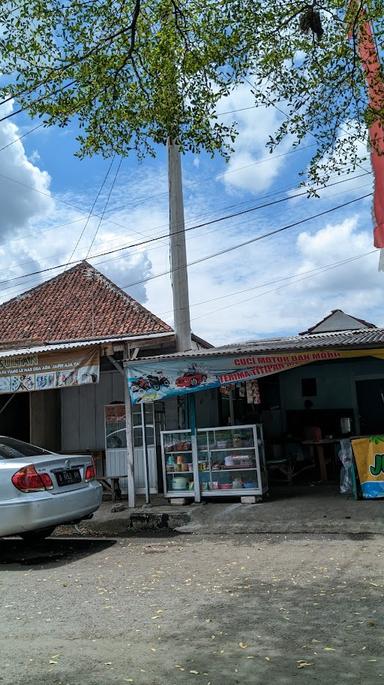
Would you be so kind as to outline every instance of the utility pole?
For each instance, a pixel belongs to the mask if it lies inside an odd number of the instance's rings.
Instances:
[[[176,337],[176,347],[178,352],[184,352],[191,349],[191,332],[188,284],[184,213],[182,182],[181,157],[179,147],[174,141],[169,138],[167,143],[168,155],[169,214],[170,252],[170,260],[171,278],[173,298],[174,326]]]
[[[176,347],[178,352],[186,352],[192,348],[189,300],[187,262],[183,197],[181,159],[179,146],[169,138],[167,143],[168,151],[169,214],[170,254],[171,279],[173,296],[174,326],[176,337]],[[191,431],[192,453],[195,465],[194,472],[194,486],[195,502],[201,502],[199,475],[197,466],[198,461],[196,413],[196,406],[195,395],[191,394],[185,400],[188,417],[188,424]]]

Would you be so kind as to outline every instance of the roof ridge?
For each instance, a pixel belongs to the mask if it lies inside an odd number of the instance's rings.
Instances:
[[[110,287],[121,297],[125,300],[129,300],[129,303],[133,306],[148,314],[162,324],[162,325],[169,326],[169,325],[148,309],[137,300],[127,293],[119,286],[112,281],[112,280],[97,269],[84,260],[84,261],[94,272],[98,277],[103,279],[107,284]]]
[[[7,305],[15,301],[19,301],[24,298],[35,292],[39,289],[51,283],[55,280],[58,280],[66,274],[72,272],[80,266],[86,265],[89,269],[93,270],[97,273],[100,273],[90,263],[85,260],[82,260],[69,269],[64,269],[59,273],[44,281],[43,281],[29,289],[1,303],[0,304],[0,310],[3,305]]]
[[[71,267],[6,301],[0,304],[0,342],[8,342],[10,338],[50,342],[63,339],[74,340],[84,337],[93,339],[95,335],[103,338],[110,335],[138,335],[159,332],[174,333],[172,327],[153,313],[86,260],[82,260]]]

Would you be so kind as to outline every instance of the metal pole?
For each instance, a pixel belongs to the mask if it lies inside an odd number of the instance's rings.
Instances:
[[[127,454],[127,475],[128,497],[128,508],[134,508],[136,503],[135,496],[134,465],[134,455],[133,432],[132,407],[128,386],[128,379],[127,376],[124,380],[125,415],[126,417],[126,432]],[[129,359],[129,354],[127,350],[126,358]]]
[[[201,502],[200,483],[198,465],[198,455],[197,436],[196,413],[196,404],[195,395],[194,393],[187,396],[188,402],[189,425],[191,432],[192,462],[193,460],[194,488],[195,502]]]
[[[143,451],[144,467],[145,489],[145,498],[146,504],[150,504],[150,492],[149,475],[148,456],[148,452],[146,436],[146,426],[145,407],[143,401],[141,404],[141,413],[142,435]]]
[[[191,329],[189,304],[188,281],[184,213],[182,182],[181,157],[178,145],[169,138],[167,143],[168,153],[169,213],[170,253],[170,264],[173,299],[174,323],[177,351],[182,352],[191,350]]]

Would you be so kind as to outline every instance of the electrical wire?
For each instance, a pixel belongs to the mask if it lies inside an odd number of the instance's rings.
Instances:
[[[373,195],[369,193],[353,199],[335,207],[326,210],[288,225],[248,240],[231,247],[222,250],[206,257],[187,264],[189,266],[199,263],[220,255],[225,254],[234,250],[263,239],[279,233],[306,222],[325,215]],[[168,234],[155,237],[136,243],[106,251],[90,256],[90,259],[111,254],[158,241],[168,236]],[[1,281],[0,284],[17,280],[34,275],[50,272],[57,269],[79,263],[79,260],[69,261],[68,262],[49,267]],[[185,229],[190,231],[208,225],[252,211],[259,209],[265,205],[246,210],[210,221],[193,226]],[[149,277],[148,278],[123,287],[123,289],[146,282],[147,281],[171,273],[171,269],[166,272]],[[174,235],[184,232],[183,230],[174,232]],[[336,183],[331,185],[338,185]]]
[[[306,274],[314,274],[319,271],[321,272],[330,268],[335,268],[356,260],[360,259],[366,256],[376,253],[376,249],[364,253],[340,260],[309,270],[301,272],[299,275],[297,274],[286,276],[239,290],[229,292],[219,296],[205,300],[200,300],[189,305],[191,309],[202,305],[207,304],[256,290],[270,285],[274,285],[278,283],[282,283],[288,280],[295,279]],[[171,309],[166,311],[160,312],[159,316],[164,316],[168,314],[172,314],[175,310]],[[238,303],[249,300],[241,300],[228,306],[234,306]]]
[[[83,236],[91,218],[93,213],[94,208],[98,200],[112,168],[114,162],[115,156],[113,156],[109,166],[100,186],[93,203],[89,212],[86,220],[81,232],[80,233],[66,266],[72,264],[72,260],[75,253]]]
[[[124,286],[119,286],[124,289],[135,286],[174,272],[180,269],[202,263],[218,256],[229,253],[235,250],[280,233],[287,230],[312,220],[328,214],[332,212],[345,207],[353,203],[372,196],[372,192],[365,195],[351,200],[340,205],[303,219],[292,223],[269,232],[242,242],[214,253],[198,259],[181,266],[146,278]]]
[[[319,267],[318,268],[302,272],[298,278],[297,275],[284,277],[242,290],[230,293],[226,295],[199,302],[192,305],[193,307],[226,298],[242,292],[247,292],[278,283],[282,283],[291,280],[291,283],[286,283],[285,287],[295,284],[321,274],[332,269],[341,267],[375,253],[376,249],[364,253]],[[256,297],[260,297],[270,293],[281,291],[282,284],[278,288],[266,291],[256,296],[239,300],[235,302],[216,309],[193,318],[192,320],[197,320],[224,310],[252,300]],[[306,275],[303,279],[302,275]]]
[[[87,251],[85,259],[87,259],[92,248],[96,238],[102,222],[104,218],[105,213],[117,180],[118,175],[120,171],[123,159],[121,156],[112,183],[110,187],[102,213],[100,216],[99,221]],[[111,168],[114,160],[113,158],[110,169]]]
[[[20,96],[32,94],[42,86],[46,85],[56,74],[65,71],[70,68],[78,65],[90,56],[106,43],[111,42],[116,38],[128,31],[130,27],[127,27],[104,38],[92,48],[82,55],[64,65],[52,69],[50,75],[38,83],[31,89],[26,89],[18,93],[9,96],[0,102],[0,107],[3,105]],[[77,83],[74,79],[72,82],[49,94],[49,96],[56,94],[70,85]],[[9,118],[14,115],[26,110],[28,108],[22,108],[19,110],[4,118]],[[34,102],[38,102],[44,98],[40,98]],[[5,120],[0,118],[0,121]]]
[[[118,261],[125,257],[121,253],[119,256],[111,257],[97,261],[94,265],[97,266],[109,263],[113,261]],[[20,282],[18,284],[6,287],[1,289],[1,292],[12,290],[16,290],[20,288]],[[31,276],[33,277],[28,277],[27,281],[28,285],[32,280],[32,287],[34,287],[33,282],[38,284],[39,280],[36,281],[36,276]],[[158,244],[159,245],[153,245],[146,250],[149,251],[161,248],[163,246]],[[131,255],[140,254],[141,250],[137,249],[131,253]],[[204,237],[208,234],[216,230],[217,229],[212,229],[204,233]],[[191,239],[200,239],[200,236],[194,235]],[[236,224],[237,227],[240,226],[245,222],[240,222]],[[225,228],[232,228],[230,225]],[[332,197],[333,197],[337,194],[333,194]],[[18,267],[18,264],[13,265]],[[360,187],[366,187],[365,185]],[[337,195],[341,193],[339,192]]]
[[[47,97],[51,97],[56,95],[75,84],[77,80],[73,80],[68,83],[53,91],[38,98],[34,101],[34,104],[39,103]],[[22,107],[17,110],[15,110],[4,116],[0,118],[0,123],[4,121],[8,120],[21,113],[27,110],[29,108]],[[5,103],[15,98],[11,95],[9,98],[0,103],[0,106]]]
[[[218,222],[232,218],[254,211],[272,206],[278,203],[306,195],[306,191],[267,203],[262,204],[246,210],[221,217],[187,227],[185,230],[187,232],[208,226]],[[93,259],[122,251],[136,247],[140,247],[156,241],[161,241],[169,238],[169,233],[158,236],[152,237],[140,242],[117,248],[90,256],[89,259]],[[2,281],[0,283],[6,283],[12,280],[17,280],[44,272],[63,268],[64,264],[59,264],[40,271],[28,273]],[[339,185],[369,174],[365,173],[357,176],[350,177],[336,181],[323,187],[327,188]],[[79,259],[65,263],[68,265],[78,263]],[[115,222],[111,222],[125,229],[127,227]]]
[[[10,142],[0,148],[0,152],[1,152],[18,142],[38,129],[44,126],[44,123],[40,123],[31,129],[27,131],[23,134],[14,139]]]

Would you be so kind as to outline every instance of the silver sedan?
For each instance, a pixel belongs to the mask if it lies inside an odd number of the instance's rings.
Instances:
[[[61,455],[12,438],[0,436],[0,537],[17,535],[30,540],[43,538],[51,534],[56,526],[71,523],[76,523],[85,518],[90,518],[100,505],[102,497],[102,487],[95,477],[95,468],[91,457],[86,455]]]

